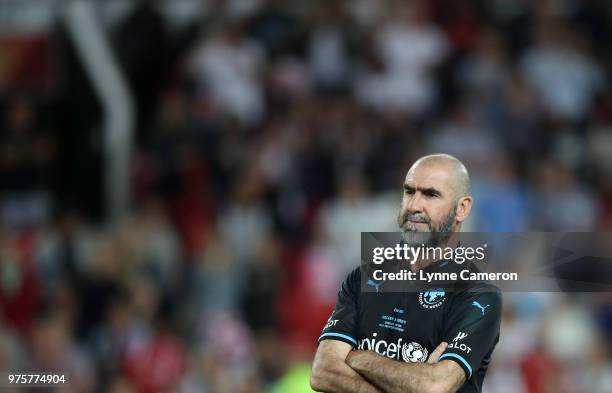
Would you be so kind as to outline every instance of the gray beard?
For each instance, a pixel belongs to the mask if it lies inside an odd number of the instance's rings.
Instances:
[[[408,224],[407,215],[403,222],[400,222],[400,229],[404,243],[411,247],[417,247],[423,245],[426,247],[438,247],[446,244],[452,235],[453,231],[453,227],[456,219],[456,212],[457,204],[456,202],[447,215],[442,221],[438,227],[433,227],[431,221],[426,222],[429,228],[429,232],[419,232],[405,224]],[[398,216],[398,223],[401,218]]]

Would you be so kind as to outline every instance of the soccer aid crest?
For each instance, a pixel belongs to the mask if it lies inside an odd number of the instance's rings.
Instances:
[[[401,353],[403,358],[405,362],[425,362],[427,358],[428,354],[427,349],[422,346],[418,343],[412,341],[411,343],[403,345]]]
[[[445,291],[441,288],[435,289],[419,293],[419,302],[423,307],[427,309],[431,309],[436,308],[442,305],[446,299],[445,295]]]

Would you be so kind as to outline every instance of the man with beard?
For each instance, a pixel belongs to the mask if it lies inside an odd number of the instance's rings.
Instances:
[[[315,391],[330,392],[370,392],[469,393],[480,392],[492,353],[498,340],[501,315],[501,295],[495,287],[482,283],[450,293],[439,287],[420,292],[384,292],[384,282],[367,282],[377,290],[374,292],[361,291],[361,273],[359,267],[349,274],[339,290],[337,303],[319,339],[319,344],[312,367],[311,386]],[[459,232],[472,207],[469,176],[465,167],[457,158],[444,154],[436,154],[423,157],[416,161],[407,173],[403,187],[404,191],[398,221],[404,242],[411,246],[423,243],[428,246],[445,247],[453,242],[453,234]],[[412,267],[413,271],[437,268],[448,261],[419,260]]]

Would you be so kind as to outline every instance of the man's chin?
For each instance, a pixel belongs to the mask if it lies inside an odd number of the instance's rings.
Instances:
[[[431,241],[432,237],[432,233],[428,231],[407,231],[403,230],[402,233],[402,237],[404,241],[408,246],[415,247],[424,245],[428,245]]]

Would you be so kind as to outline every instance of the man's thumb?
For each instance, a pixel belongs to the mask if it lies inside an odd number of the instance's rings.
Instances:
[[[430,355],[426,363],[433,364],[438,362],[440,357],[446,349],[448,347],[448,343],[446,342],[441,342],[436,348]]]

